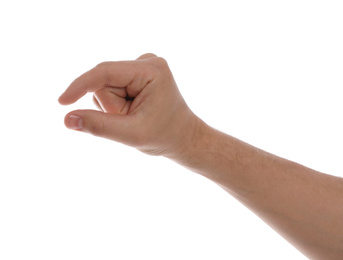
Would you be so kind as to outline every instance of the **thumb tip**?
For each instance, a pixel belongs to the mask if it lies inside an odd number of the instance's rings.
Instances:
[[[82,130],[83,128],[83,122],[82,118],[78,115],[74,114],[69,114],[65,116],[65,121],[64,121],[67,128],[74,130]]]

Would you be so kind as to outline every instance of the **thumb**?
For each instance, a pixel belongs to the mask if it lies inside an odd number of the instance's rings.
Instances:
[[[133,127],[134,117],[133,115],[120,115],[105,113],[100,111],[90,110],[76,110],[69,113],[65,116],[65,124],[67,128],[93,134],[93,135],[109,139],[129,145],[134,146],[137,140],[133,140],[134,135],[132,131],[136,128]]]

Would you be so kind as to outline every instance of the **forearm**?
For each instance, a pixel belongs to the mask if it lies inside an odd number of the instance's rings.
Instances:
[[[208,178],[221,186],[255,213],[301,251],[312,259],[343,259],[343,185],[342,179],[317,172],[295,163],[272,155],[216,130],[201,123],[197,128],[196,134],[193,135],[193,140],[183,154],[179,152],[179,156],[175,155],[172,159],[192,170]]]

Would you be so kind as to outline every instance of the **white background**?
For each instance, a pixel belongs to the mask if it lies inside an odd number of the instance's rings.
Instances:
[[[1,105],[0,217],[0,259],[262,259],[307,259],[254,215],[213,183],[163,158],[150,157],[120,144],[66,129],[63,123],[64,115],[69,111],[80,108],[94,108],[90,94],[74,105],[62,108],[56,100],[73,79],[102,61],[134,59],[146,52],[154,52],[168,61],[181,91],[192,110],[210,125],[260,148],[326,173],[343,176],[342,156],[343,132],[342,120],[343,50],[343,6],[341,1],[215,1],[126,1],[4,1],[0,2],[0,71]]]

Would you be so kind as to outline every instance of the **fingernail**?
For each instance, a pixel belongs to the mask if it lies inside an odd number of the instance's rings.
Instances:
[[[70,129],[77,130],[81,130],[83,125],[83,123],[81,117],[74,115],[70,115],[67,121],[66,122],[66,126]]]

